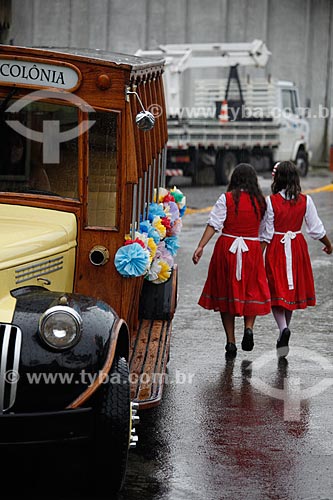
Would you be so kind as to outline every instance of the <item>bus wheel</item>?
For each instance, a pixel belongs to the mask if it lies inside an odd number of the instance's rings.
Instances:
[[[296,166],[300,176],[305,178],[308,172],[308,157],[305,151],[301,150],[302,151],[298,151],[296,159]]]
[[[113,364],[109,377],[108,383],[102,385],[101,390],[100,399],[96,408],[96,434],[95,441],[96,461],[98,488],[102,487],[103,492],[118,492],[122,487],[124,482],[126,470],[131,429],[131,410],[129,376],[129,371],[127,361],[122,357],[116,357]]]

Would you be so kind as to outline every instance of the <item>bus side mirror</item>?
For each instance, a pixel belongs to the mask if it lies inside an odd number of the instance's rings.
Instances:
[[[148,131],[152,129],[154,127],[155,123],[155,118],[153,114],[146,110],[145,109],[141,100],[137,92],[126,89],[126,95],[133,94],[136,96],[141,106],[142,110],[142,111],[137,114],[135,119],[137,126],[140,130]]]

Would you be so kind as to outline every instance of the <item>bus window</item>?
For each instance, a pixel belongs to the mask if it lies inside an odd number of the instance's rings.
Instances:
[[[59,152],[57,161],[47,155],[47,151],[43,151],[45,143],[30,139],[16,132],[11,126],[11,121],[15,120],[19,122],[29,131],[41,132],[45,131],[44,121],[58,121],[60,133],[78,127],[78,110],[74,107],[38,101],[32,102],[26,99],[27,103],[14,117],[12,113],[2,113],[0,124],[1,141],[0,146],[0,191],[4,191],[24,193],[38,192],[40,195],[49,194],[78,199],[78,139],[76,138],[58,144]],[[7,107],[14,102],[13,100]]]
[[[100,227],[115,227],[117,224],[117,137],[117,113],[97,111],[90,115],[89,119],[97,121],[89,131],[89,175],[88,208],[88,225]]]

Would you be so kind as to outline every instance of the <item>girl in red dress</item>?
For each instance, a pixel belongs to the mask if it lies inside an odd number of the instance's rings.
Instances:
[[[288,345],[290,334],[289,326],[293,311],[315,305],[315,291],[311,264],[306,241],[300,230],[304,220],[307,232],[309,236],[322,242],[326,246],[322,249],[328,254],[332,254],[332,245],[326,234],[325,228],[319,218],[314,204],[310,196],[301,193],[300,180],[296,167],[291,161],[276,163],[273,172],[272,195],[267,198],[267,209],[261,229],[260,239],[263,243],[263,247],[267,246],[265,258],[267,277],[271,294],[272,311],[280,331],[277,346],[279,358],[287,355],[289,351]]]
[[[192,258],[194,265],[198,263],[203,253],[203,249],[216,232],[222,230],[221,235],[217,241],[210,262],[207,279],[198,304],[205,308],[220,312],[227,339],[225,348],[227,356],[235,356],[237,352],[234,329],[235,323],[235,316],[244,316],[244,334],[242,342],[242,349],[248,351],[253,349],[253,327],[256,315],[267,315],[270,311],[270,295],[265,272],[262,252],[259,240],[259,227],[266,209],[265,199],[259,187],[255,169],[249,164],[239,164],[234,170],[226,193],[221,195],[211,212],[206,228]]]

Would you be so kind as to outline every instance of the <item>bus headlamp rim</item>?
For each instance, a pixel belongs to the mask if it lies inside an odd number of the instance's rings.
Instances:
[[[67,306],[58,305],[47,309],[41,316],[39,320],[39,334],[43,342],[49,347],[56,350],[60,351],[68,349],[72,347],[77,344],[81,337],[82,333],[82,323],[83,323],[81,315],[75,310],[71,307]],[[68,344],[62,345],[57,345],[49,341],[45,334],[45,327],[47,322],[50,318],[55,316],[60,313],[67,315],[73,322],[75,326],[75,334],[73,339],[69,340]]]

